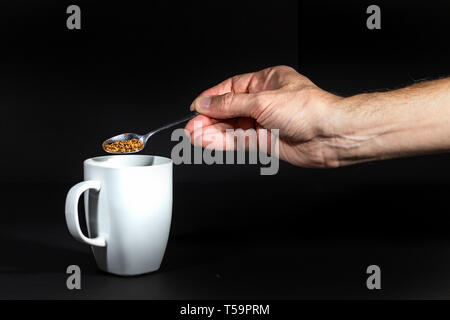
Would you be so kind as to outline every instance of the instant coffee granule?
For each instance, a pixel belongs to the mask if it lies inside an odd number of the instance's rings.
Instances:
[[[130,139],[132,140],[122,141],[118,141],[110,144],[106,144],[103,146],[105,151],[107,151],[113,153],[127,153],[139,151],[143,149],[144,147],[143,143],[138,139]]]

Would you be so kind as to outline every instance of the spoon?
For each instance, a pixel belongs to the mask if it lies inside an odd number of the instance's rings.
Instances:
[[[199,115],[197,112],[194,112],[181,119],[174,121],[156,129],[144,135],[133,133],[126,133],[118,135],[114,137],[110,138],[103,142],[102,146],[104,150],[108,153],[113,154],[128,154],[137,153],[141,151],[145,148],[147,142],[150,137],[159,132],[170,128],[176,126],[180,124],[188,121],[194,118]],[[133,139],[136,139],[142,143],[142,147],[139,150],[127,152],[115,152],[109,151],[104,147],[116,142],[120,142],[118,141],[125,142]]]

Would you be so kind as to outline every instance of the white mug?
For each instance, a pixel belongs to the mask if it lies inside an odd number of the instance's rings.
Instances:
[[[84,243],[91,245],[98,267],[104,271],[123,276],[130,276],[148,273],[158,270],[162,261],[167,244],[170,228],[172,212],[172,161],[166,158],[142,155],[120,155],[118,156],[107,156],[89,159],[84,162],[84,181],[74,186],[67,194],[65,212],[68,229],[74,238]],[[88,236],[84,235],[80,227],[78,215],[78,205],[79,197],[85,192],[85,208]]]

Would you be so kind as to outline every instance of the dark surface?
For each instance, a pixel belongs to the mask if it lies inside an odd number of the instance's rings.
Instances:
[[[318,178],[316,182],[305,181],[296,185],[276,185],[270,188],[261,184],[218,184],[212,189],[209,184],[175,185],[175,202],[171,235],[164,262],[160,270],[156,273],[135,278],[122,278],[99,272],[88,247],[73,240],[66,229],[63,212],[65,194],[70,185],[40,184],[29,186],[17,196],[16,189],[21,185],[10,185],[4,196],[12,204],[7,204],[0,229],[1,235],[0,298],[153,299],[295,299],[332,298],[336,299],[407,298],[449,298],[450,274],[450,241],[447,224],[447,194],[450,186],[440,178],[423,179],[422,188],[411,186],[406,177],[396,176],[388,183],[382,183],[376,178],[342,187],[335,181],[328,180],[327,185],[338,190],[330,192]],[[365,288],[366,268],[374,263],[382,268],[382,291],[370,292]],[[82,272],[82,291],[73,292],[66,289],[66,267],[73,264],[80,265]],[[377,169],[355,168],[346,171],[350,180],[359,173]],[[192,201],[200,192],[202,196],[201,203]],[[223,201],[229,196],[247,200]],[[403,173],[411,172],[409,167]]]
[[[188,112],[188,106],[198,93],[230,76],[279,64],[292,65],[324,89],[343,95],[398,87],[425,78],[436,78],[450,74],[448,35],[450,2],[381,1],[383,30],[371,32],[365,26],[367,1],[273,1],[185,2],[127,2],[77,1],[82,9],[82,31],[72,32],[65,28],[65,9],[72,1],[15,1],[0,5],[0,125],[4,134],[0,178],[1,221],[0,226],[0,298],[88,298],[189,299],[404,298],[450,298],[450,237],[448,225],[450,179],[449,154],[398,160],[326,171],[301,169],[282,163],[278,176],[260,177],[258,166],[180,166],[174,168],[174,208],[171,237],[160,272],[136,278],[119,278],[98,271],[89,248],[71,239],[64,222],[64,200],[69,187],[82,180],[82,160],[101,154],[100,145],[104,138],[126,131],[143,133]],[[82,291],[72,293],[66,289],[66,267],[74,263],[82,268]],[[169,156],[173,145],[168,132],[154,137],[146,153]],[[382,268],[382,291],[371,292],[366,289],[366,268],[374,263]],[[35,139],[24,146],[21,142],[31,137]]]

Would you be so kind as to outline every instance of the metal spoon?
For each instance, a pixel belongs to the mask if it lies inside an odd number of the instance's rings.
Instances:
[[[194,118],[199,115],[196,111],[183,118],[172,122],[165,125],[148,133],[144,135],[133,133],[127,133],[121,134],[111,138],[104,141],[102,145],[105,152],[113,154],[128,154],[137,153],[141,151],[145,148],[147,142],[150,137],[159,132],[170,128],[176,126],[180,124],[188,121]],[[143,147],[139,150],[131,152],[112,152],[105,149],[105,146],[109,145],[115,142],[122,141],[128,141],[134,139],[141,140]]]

